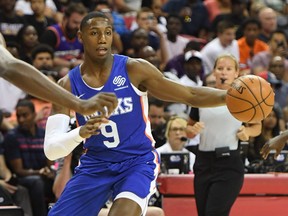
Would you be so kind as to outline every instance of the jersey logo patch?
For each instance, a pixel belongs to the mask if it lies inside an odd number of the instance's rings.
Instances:
[[[118,75],[120,76],[114,77],[113,81],[114,82],[112,83],[118,87],[120,87],[124,85],[126,81],[126,78],[121,76],[122,75]]]

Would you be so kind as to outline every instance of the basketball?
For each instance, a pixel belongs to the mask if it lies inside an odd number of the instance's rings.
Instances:
[[[238,78],[233,82],[227,92],[226,101],[227,107],[231,114],[237,119],[242,122],[252,123],[259,122],[268,116],[272,109],[274,105],[274,92],[270,84],[264,79],[258,76],[254,75],[246,75]]]

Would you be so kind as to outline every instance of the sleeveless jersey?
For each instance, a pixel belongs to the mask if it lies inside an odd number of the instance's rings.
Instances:
[[[57,38],[57,43],[55,49],[55,56],[69,61],[76,58],[76,59],[80,59],[83,52],[83,45],[78,39],[78,37],[75,37],[75,39],[71,40],[66,37],[60,25],[58,24],[50,26],[49,25],[48,29],[54,32]]]
[[[142,92],[130,83],[126,67],[126,64],[128,57],[120,55],[114,55],[114,59],[112,69],[109,77],[106,83],[100,88],[95,88],[89,87],[81,77],[80,69],[79,65],[69,72],[72,93],[82,99],[87,99],[95,95],[100,92],[113,92],[117,95],[118,101],[118,106],[109,118],[109,123],[105,124],[102,124],[100,134],[92,136],[85,141],[84,147],[88,149],[87,154],[91,154],[94,159],[112,162],[120,162],[150,152],[154,149],[154,141],[152,137],[150,123],[148,119],[148,105],[147,92]],[[76,112],[76,117],[79,125],[84,125],[91,116],[84,116]],[[100,113],[95,112],[92,116],[98,115]]]

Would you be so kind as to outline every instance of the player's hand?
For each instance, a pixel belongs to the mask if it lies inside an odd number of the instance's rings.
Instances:
[[[264,159],[266,159],[271,150],[276,150],[274,157],[275,159],[279,155],[281,151],[284,147],[286,143],[286,140],[283,140],[283,137],[280,135],[271,139],[264,145],[260,151],[260,153]]]
[[[242,141],[248,141],[249,139],[249,134],[247,132],[246,127],[242,125],[238,130],[237,133],[237,138],[241,140]]]
[[[95,113],[97,111],[98,111],[103,115],[109,117],[118,105],[118,101],[116,95],[113,93],[106,93],[102,92],[98,94],[87,100],[81,100],[80,105],[80,109],[75,111],[79,112],[78,111],[82,114],[87,115]]]
[[[104,124],[109,122],[110,121],[106,118],[102,116],[95,116],[97,117],[93,117],[88,120],[85,125],[84,125],[80,128],[80,132],[79,132],[81,137],[85,138],[89,138],[93,135],[98,135],[100,133],[99,131],[101,127],[101,124]]]

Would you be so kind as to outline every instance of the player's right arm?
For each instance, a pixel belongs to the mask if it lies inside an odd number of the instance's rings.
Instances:
[[[115,93],[103,93],[99,94],[88,100],[82,100],[76,97],[69,92],[65,90],[50,80],[38,70],[29,64],[13,57],[7,49],[2,45],[0,45],[0,76],[12,83],[23,90],[28,93],[44,100],[51,101],[52,103],[67,107],[72,108],[76,111],[82,114],[91,114],[96,111],[105,112],[104,105],[108,108],[110,114],[117,106],[118,102]]]
[[[70,109],[59,105],[53,104],[53,115],[48,118],[46,125],[46,129],[44,143],[44,152],[46,156],[49,160],[55,160],[66,156],[72,152],[85,138],[88,138],[93,135],[97,135],[99,130],[102,123],[108,123],[108,121],[105,117],[101,116],[97,117],[93,117],[88,120],[85,125],[76,128],[68,132],[69,128],[70,116]],[[66,90],[71,91],[70,82],[68,75],[59,80],[59,85],[66,89]]]
[[[264,159],[266,159],[271,150],[276,150],[275,157],[276,157],[280,154],[281,150],[285,147],[286,143],[288,140],[288,130],[286,130],[279,135],[269,140],[262,148],[260,152]]]

